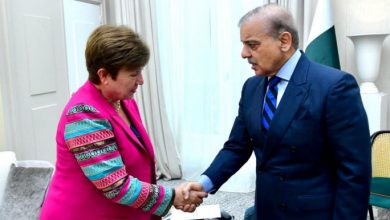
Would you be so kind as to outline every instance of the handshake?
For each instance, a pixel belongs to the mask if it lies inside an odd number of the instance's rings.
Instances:
[[[186,182],[188,183],[183,183],[174,189],[175,191],[175,196],[173,204],[176,209],[179,209],[185,212],[192,212],[203,202],[203,198],[206,198],[208,195],[208,193],[204,191],[202,184],[198,182]]]

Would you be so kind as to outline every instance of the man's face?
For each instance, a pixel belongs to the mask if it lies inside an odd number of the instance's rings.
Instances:
[[[263,76],[268,76],[275,75],[278,70],[280,69],[284,62],[283,55],[284,55],[281,49],[282,44],[279,38],[276,39],[266,32],[267,28],[265,19],[254,17],[248,20],[241,25],[240,30],[240,36],[243,46],[241,54],[242,58],[247,59],[252,66],[253,71],[254,70],[256,75]]]

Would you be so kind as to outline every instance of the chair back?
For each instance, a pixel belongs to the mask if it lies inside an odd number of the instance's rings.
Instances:
[[[46,161],[30,160],[28,161],[17,161],[13,164],[11,164],[8,175],[2,200],[0,204],[0,219],[13,219],[22,220],[39,219],[39,216],[46,192],[52,176],[54,168],[52,164]]]
[[[390,131],[379,131],[373,134],[371,138],[372,146],[372,176],[370,198],[370,205],[376,206],[384,208],[390,208]]]

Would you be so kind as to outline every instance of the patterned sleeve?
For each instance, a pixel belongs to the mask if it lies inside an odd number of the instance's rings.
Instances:
[[[115,140],[113,130],[109,121],[100,117],[98,112],[94,107],[84,104],[79,104],[71,108],[67,113],[67,122],[65,126],[65,141],[69,149],[74,155],[86,177],[109,199],[115,202],[135,208],[150,212],[155,215],[162,216],[166,214],[172,205],[174,197],[174,190],[169,188],[140,181],[136,178],[131,176],[127,173]]]

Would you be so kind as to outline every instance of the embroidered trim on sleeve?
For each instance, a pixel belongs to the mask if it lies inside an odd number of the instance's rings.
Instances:
[[[120,153],[119,148],[115,140],[112,126],[108,120],[99,118],[84,117],[84,113],[98,112],[94,107],[83,104],[75,106],[68,111],[67,115],[70,122],[65,125],[64,139],[69,149],[74,155],[84,174],[91,182],[98,189],[109,199],[115,202],[135,208],[141,209],[147,212],[152,212],[156,215],[165,215],[171,206],[174,198],[174,190],[141,181],[136,178],[128,174]]]
[[[68,116],[73,114],[82,113],[94,113],[98,112],[94,107],[87,104],[81,103],[79,104],[78,104],[69,109],[66,115]]]

